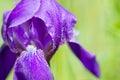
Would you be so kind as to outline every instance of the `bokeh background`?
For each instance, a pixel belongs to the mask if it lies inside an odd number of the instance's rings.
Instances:
[[[79,36],[78,34],[77,38],[79,40],[83,47],[84,47],[88,50],[96,54],[97,58],[98,63],[99,62],[101,70],[101,77],[99,80],[120,80],[120,0],[58,0],[58,2],[71,12],[76,15],[78,21],[75,27],[75,29],[79,32]],[[55,78],[55,80],[98,80],[96,77],[95,77],[83,67],[82,63],[79,61],[71,51],[67,45],[66,43],[65,45],[61,46],[57,52],[54,56],[51,61],[51,69],[53,74]],[[0,27],[2,24],[2,15],[4,11],[12,9],[14,6],[14,1],[16,0],[0,0]],[[13,80],[13,70],[12,70],[7,78],[7,80]],[[1,36],[0,37],[0,46],[3,42]]]

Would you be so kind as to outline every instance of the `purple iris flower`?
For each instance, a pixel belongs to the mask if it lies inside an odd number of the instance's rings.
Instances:
[[[2,36],[3,36],[4,43],[0,51],[0,79],[3,80],[5,79],[13,65],[14,65],[14,80],[54,80],[53,76],[51,72],[48,64],[50,60],[55,53],[59,46],[67,42],[71,49],[74,53],[87,69],[97,77],[100,77],[99,65],[97,63],[95,55],[92,54],[83,48],[75,38],[74,33],[74,26],[76,22],[76,17],[65,9],[59,4],[58,4],[56,0],[21,0],[16,6],[13,10],[5,12],[3,16]]]

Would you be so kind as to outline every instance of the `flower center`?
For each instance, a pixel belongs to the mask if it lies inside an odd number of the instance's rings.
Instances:
[[[28,45],[26,49],[29,53],[34,53],[38,50],[37,49],[36,47],[32,45]]]

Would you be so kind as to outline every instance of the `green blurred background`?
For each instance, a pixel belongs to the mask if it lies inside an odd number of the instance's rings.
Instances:
[[[101,70],[101,76],[100,80],[120,80],[120,0],[58,0],[61,4],[62,5],[71,12],[77,16],[78,21],[75,27],[78,32],[79,30],[79,36],[78,34],[77,38],[84,47],[88,50],[96,54],[97,58],[98,63],[99,62]],[[55,80],[99,80],[95,77],[83,67],[82,63],[77,59],[66,44],[66,45],[61,46],[57,52],[54,56],[51,61],[51,69],[55,78]],[[2,24],[2,15],[4,11],[9,10],[14,7],[14,6],[13,2],[16,0],[0,0],[0,27]],[[12,80],[13,76],[13,70],[8,77],[7,80]],[[1,36],[0,39],[0,44],[4,43],[3,42]]]

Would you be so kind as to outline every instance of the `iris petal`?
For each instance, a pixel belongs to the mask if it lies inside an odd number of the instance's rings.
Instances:
[[[40,0],[28,0],[30,1],[26,0],[21,0],[13,10],[10,15],[8,19],[8,21],[7,26],[14,27],[19,25],[33,17],[36,12],[39,8],[40,4]]]
[[[10,50],[8,46],[4,45],[3,44],[0,50],[0,80],[5,80],[5,79],[9,73],[15,62],[16,58],[15,54],[13,54]]]
[[[80,61],[81,59],[81,61],[86,68],[97,77],[100,77],[100,73],[99,64],[97,63],[95,55],[92,54],[83,48],[78,42],[72,41],[70,42],[68,42],[70,47],[74,53],[78,58]]]
[[[11,37],[15,36],[13,37],[17,39],[15,40],[19,40],[18,41],[22,46],[26,47],[30,42],[29,36],[26,30],[25,29],[26,26],[28,26],[27,22],[30,22],[28,21],[26,22],[25,23],[18,26],[19,27],[14,27],[13,30],[13,34],[15,34]]]
[[[2,31],[2,36],[6,44],[9,44],[10,40],[8,36],[6,30],[7,32],[7,21],[9,16],[11,12],[12,11],[8,11],[3,14],[3,18]]]
[[[49,34],[52,36],[54,44],[56,45],[60,45],[59,44],[67,42],[71,36],[73,32],[73,30],[72,32],[75,22],[76,24],[76,20],[75,16],[66,10],[59,4],[55,1],[57,0],[50,0],[44,1],[46,0],[41,0],[41,4],[39,9],[35,15],[35,17],[37,17],[43,20],[45,24],[47,27]]]
[[[42,20],[38,18],[34,17],[31,19],[31,23],[29,27],[28,25],[28,33],[30,37],[31,40],[35,43],[38,48],[42,47],[41,48],[41,49],[45,48],[42,46],[44,46],[44,42],[46,38],[49,34],[48,33],[47,28]],[[38,43],[41,43],[39,46]],[[49,42],[49,41],[48,40],[48,42]],[[41,46],[40,47],[40,45],[41,45]]]
[[[9,28],[6,29],[6,32],[5,31],[3,32],[8,34],[5,35],[9,37],[8,38],[9,42],[7,42],[8,44],[7,45],[11,48],[12,52],[17,53],[21,53],[22,49],[23,51],[24,49],[30,42],[29,36],[25,29],[26,25],[27,27],[27,22],[23,24],[22,24],[17,27]],[[4,27],[3,26],[3,28],[4,28]],[[5,43],[6,43],[6,42],[5,41]]]
[[[44,21],[41,20],[41,19],[34,17],[32,19],[32,26],[30,26],[29,34],[32,40],[37,44],[38,41],[41,42],[42,46],[41,50],[42,49],[43,49],[45,56],[45,57],[47,60],[49,62],[51,58],[56,51],[58,47],[58,45],[56,45],[54,46],[52,38],[48,32],[47,28],[44,22]],[[38,48],[40,48],[39,45]]]
[[[44,57],[43,51],[41,50],[36,50],[36,48],[34,48],[30,46],[31,47],[27,47],[27,51],[23,51],[20,56],[21,57],[18,57],[16,61],[15,68],[14,68],[15,70],[14,75],[15,73],[14,77],[14,80],[54,80],[52,74],[48,65]]]

